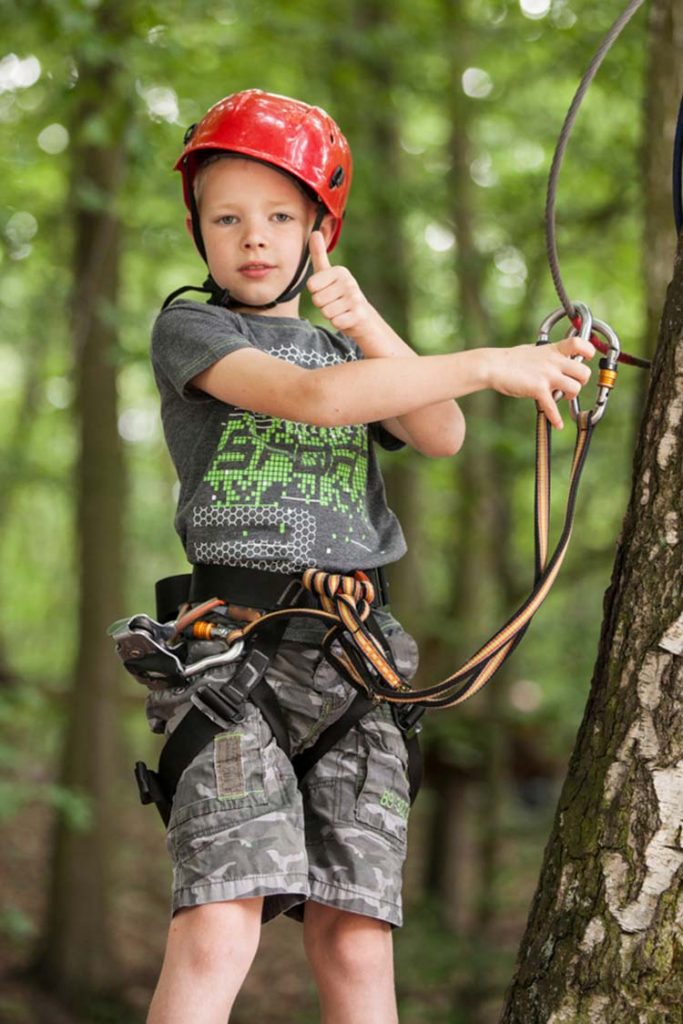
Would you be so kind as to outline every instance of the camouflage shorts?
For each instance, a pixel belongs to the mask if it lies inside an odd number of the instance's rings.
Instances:
[[[400,925],[402,868],[405,857],[409,803],[406,745],[386,705],[369,713],[316,764],[298,787],[291,764],[256,707],[248,703],[245,718],[215,737],[184,772],[176,792],[167,840],[174,867],[173,910],[210,902],[264,896],[263,921],[284,912],[301,921],[306,899]],[[356,691],[343,681],[315,648],[289,642],[282,644],[266,676],[277,695],[288,726],[293,755],[308,747],[348,706]],[[402,631],[389,638],[400,672],[409,679],[417,667],[417,649],[411,637]],[[222,684],[236,668],[226,665],[201,679]]]

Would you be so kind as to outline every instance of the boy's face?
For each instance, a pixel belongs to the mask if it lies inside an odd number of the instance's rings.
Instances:
[[[299,263],[302,251],[315,219],[315,204],[286,176],[266,166],[247,159],[227,158],[209,164],[201,173],[197,195],[202,235],[212,276],[219,286],[227,288],[236,300],[255,306],[271,302],[288,287]],[[272,309],[258,311],[264,315],[298,316],[299,295],[288,302],[279,304]],[[327,239],[332,228],[333,219],[326,217],[321,228]]]

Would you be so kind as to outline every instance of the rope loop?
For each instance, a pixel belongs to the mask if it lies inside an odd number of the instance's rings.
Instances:
[[[360,570],[350,574],[329,572],[312,567],[302,573],[301,582],[322,607],[282,606],[269,611],[228,636],[227,643],[234,639],[246,640],[266,624],[283,617],[310,616],[329,625],[322,644],[327,659],[347,681],[365,693],[372,701],[419,708],[453,708],[475,694],[486,684],[521,641],[534,616],[546,598],[560,570],[571,538],[580,479],[585,465],[595,424],[605,410],[600,398],[593,409],[577,411],[575,444],[571,464],[564,522],[554,550],[549,549],[551,478],[551,427],[543,411],[538,411],[536,433],[535,535],[535,574],[530,592],[511,616],[461,667],[442,680],[430,686],[413,689],[397,670],[389,653],[375,633],[370,615],[375,592],[370,580]],[[609,342],[612,365],[598,385],[609,394],[609,376],[615,372],[618,352],[618,339],[602,321],[592,320],[592,327],[604,333]],[[539,343],[547,343],[549,330],[567,314],[560,308],[541,324]],[[591,328],[590,312],[584,308],[582,317],[586,332]]]
[[[368,577],[361,571],[357,571],[352,575],[348,575],[310,568],[304,571],[302,581],[305,588],[318,597],[324,609],[333,613],[341,601],[355,608],[361,620],[365,621],[370,613],[375,596],[374,587]]]

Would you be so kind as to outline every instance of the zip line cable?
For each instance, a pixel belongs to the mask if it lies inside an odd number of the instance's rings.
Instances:
[[[555,211],[558,181],[563,158],[581,104],[589,87],[608,52],[627,24],[643,4],[645,0],[630,0],[628,6],[614,22],[603,39],[581,80],[568,111],[559,136],[552,162],[548,181],[545,212],[546,248],[550,270],[555,289],[568,318],[573,322],[576,317],[576,312],[564,286],[560,271],[556,235]],[[648,369],[651,365],[648,360],[621,352],[620,361]]]

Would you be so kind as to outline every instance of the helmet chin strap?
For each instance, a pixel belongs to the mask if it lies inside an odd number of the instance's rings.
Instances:
[[[304,244],[300,261],[292,279],[286,289],[275,299],[268,303],[257,305],[244,302],[234,295],[227,289],[220,287],[209,273],[201,289],[195,289],[210,293],[209,304],[219,305],[227,307],[236,306],[243,308],[258,310],[271,309],[280,304],[288,301],[300,294],[312,272],[307,239]],[[194,240],[200,254],[207,263],[206,251],[201,233],[198,209],[193,196],[191,214]],[[326,213],[326,208],[320,200],[317,204],[315,219],[310,233],[319,229]],[[170,295],[166,302],[173,301]],[[175,292],[172,296],[176,297],[179,293]]]
[[[312,272],[308,243],[307,239],[303,247],[300,260],[292,279],[286,289],[275,299],[268,303],[258,305],[244,302],[234,295],[227,289],[220,288],[209,273],[204,286],[210,290],[211,296],[209,303],[228,307],[233,306],[250,309],[259,310],[271,309],[278,305],[289,301],[300,294]],[[325,215],[326,209],[322,203],[318,203],[315,220],[311,229],[311,233],[319,229]]]

